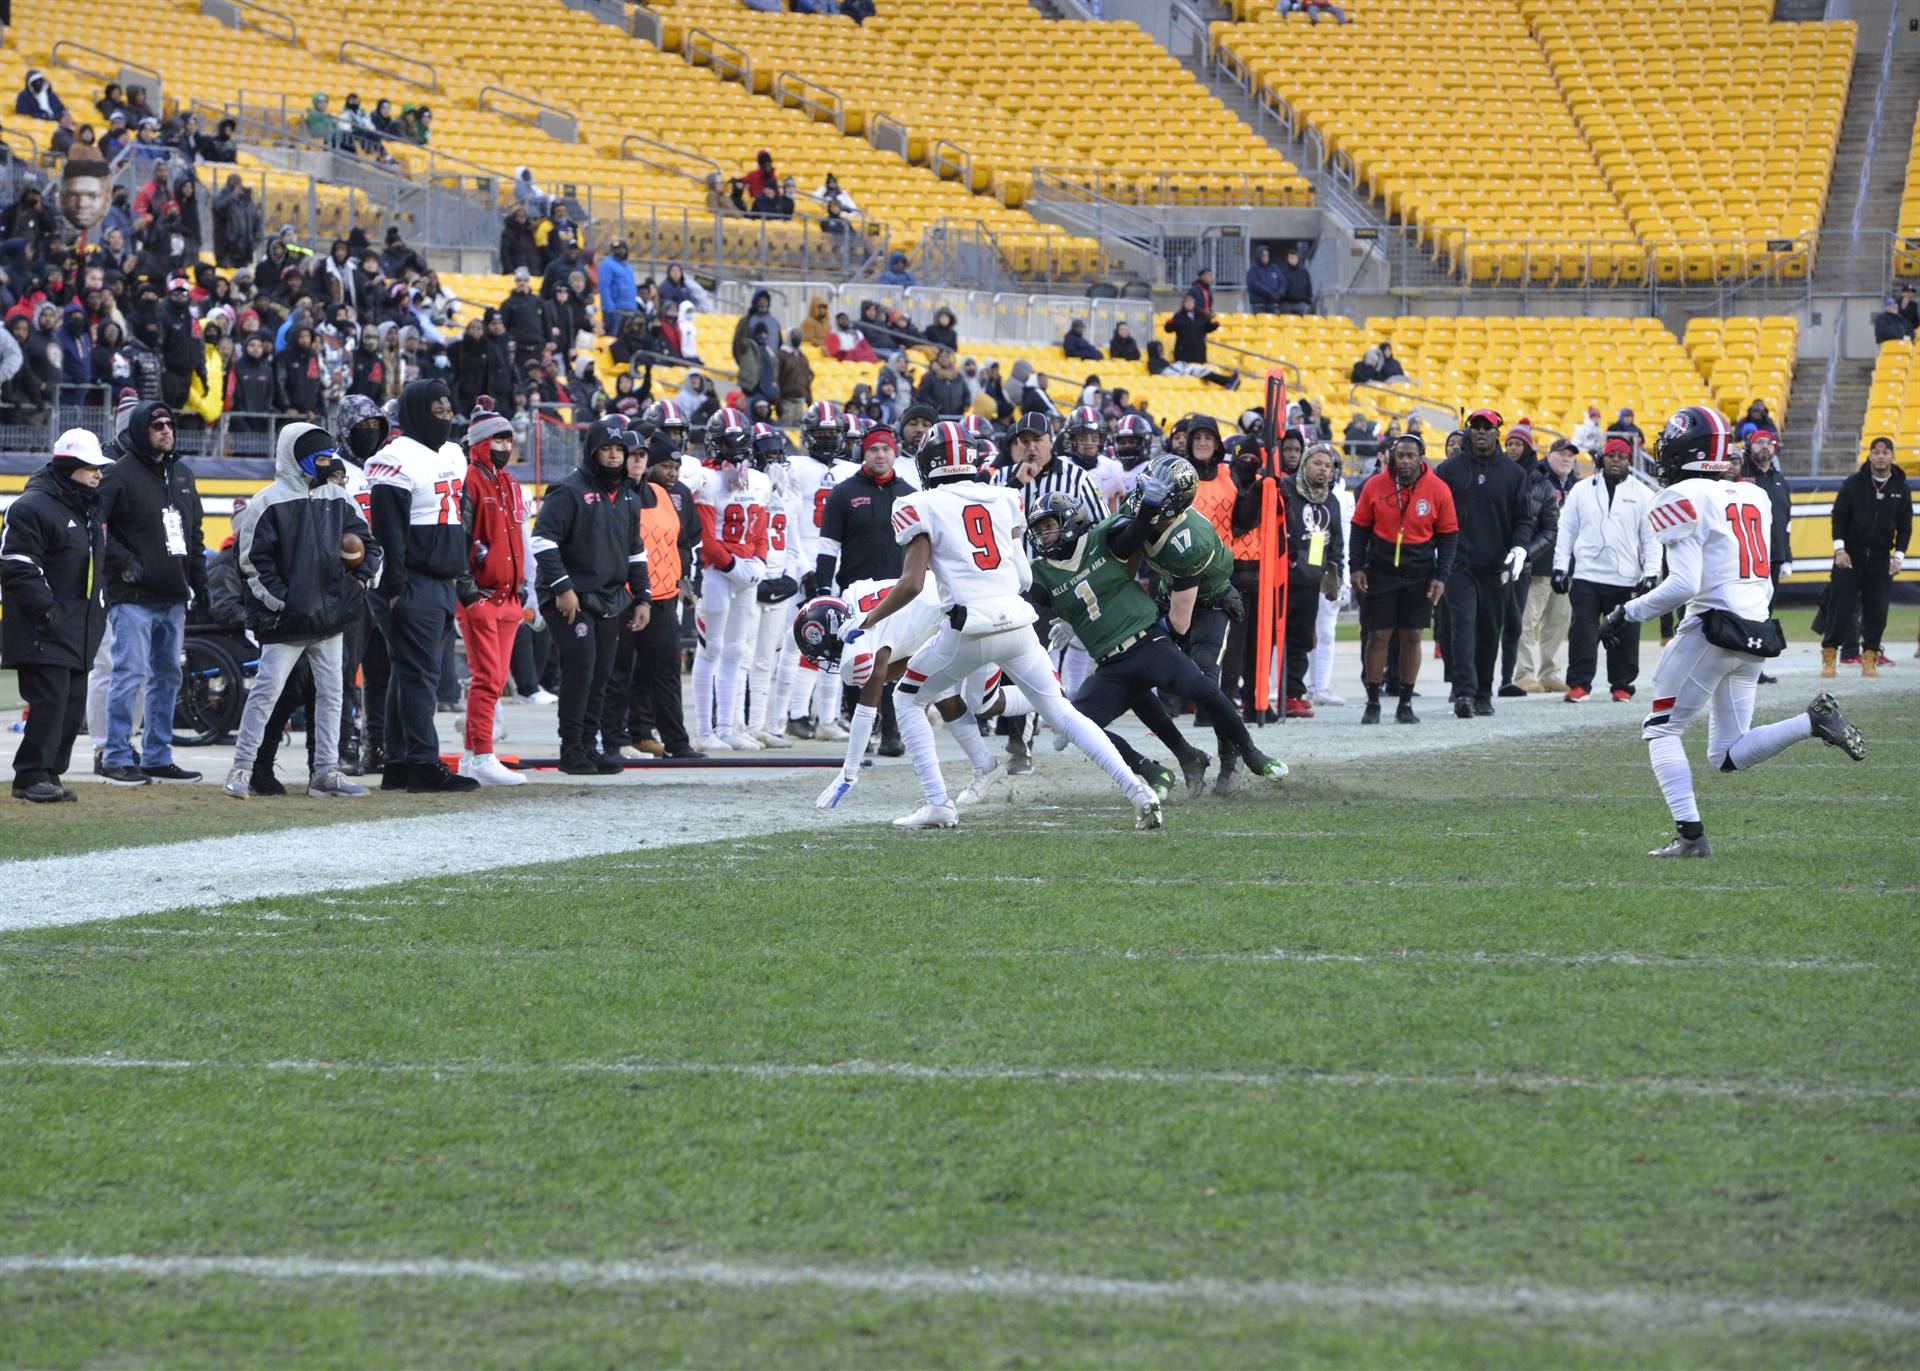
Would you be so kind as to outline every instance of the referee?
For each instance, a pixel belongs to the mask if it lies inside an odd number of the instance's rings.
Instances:
[[[1011,464],[996,473],[1001,482],[1022,491],[1026,516],[1031,518],[1049,496],[1059,492],[1075,502],[1088,527],[1103,519],[1107,513],[1093,473],[1072,462],[1057,459],[1053,450],[1053,433],[1048,415],[1032,411],[1022,417],[1014,428],[1010,441]],[[1036,553],[1029,534],[1029,554]]]

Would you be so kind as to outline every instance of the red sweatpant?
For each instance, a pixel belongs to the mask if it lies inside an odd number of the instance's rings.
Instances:
[[[487,599],[457,609],[458,622],[466,646],[470,675],[466,715],[466,749],[476,755],[492,754],[495,707],[510,672],[512,648],[524,614],[517,599],[499,605]]]

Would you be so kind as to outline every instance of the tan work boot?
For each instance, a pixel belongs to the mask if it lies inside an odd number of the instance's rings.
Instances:
[[[1877,649],[1863,649],[1861,657],[1861,673],[1863,677],[1875,677],[1879,675],[1877,660],[1879,654]]]
[[[1822,665],[1819,673],[1822,678],[1834,678],[1837,673],[1836,665],[1837,661],[1838,649],[1830,647],[1822,647],[1821,652]]]

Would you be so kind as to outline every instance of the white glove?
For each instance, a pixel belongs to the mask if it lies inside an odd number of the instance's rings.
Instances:
[[[1785,560],[1779,563],[1779,572],[1782,579],[1789,577],[1793,574],[1793,564],[1791,560]]]
[[[736,557],[731,565],[722,573],[732,586],[739,588],[749,587],[757,584],[764,574],[764,564],[757,559]]]
[[[533,632],[538,633],[546,631],[547,625],[543,615],[537,606],[533,610],[533,616],[530,622],[530,626]]]
[[[857,773],[850,776],[843,772],[836,775],[832,782],[818,795],[815,801],[816,808],[827,810],[835,808],[857,782],[858,778]]]
[[[1514,546],[1510,550],[1506,558],[1501,578],[1502,584],[1514,581],[1522,575],[1526,567],[1527,555],[1524,547]]]
[[[1890,561],[1891,571],[1896,575],[1902,572],[1904,565],[1904,554],[1897,550],[1893,550],[1890,555]]]
[[[1056,652],[1065,650],[1074,641],[1075,635],[1072,627],[1063,618],[1056,618],[1049,631],[1048,650]]]

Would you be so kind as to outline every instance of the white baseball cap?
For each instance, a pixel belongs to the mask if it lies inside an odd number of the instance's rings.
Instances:
[[[90,467],[103,467],[111,464],[111,459],[104,455],[98,437],[88,429],[74,428],[62,433],[54,445],[53,457],[57,459],[69,459]]]

